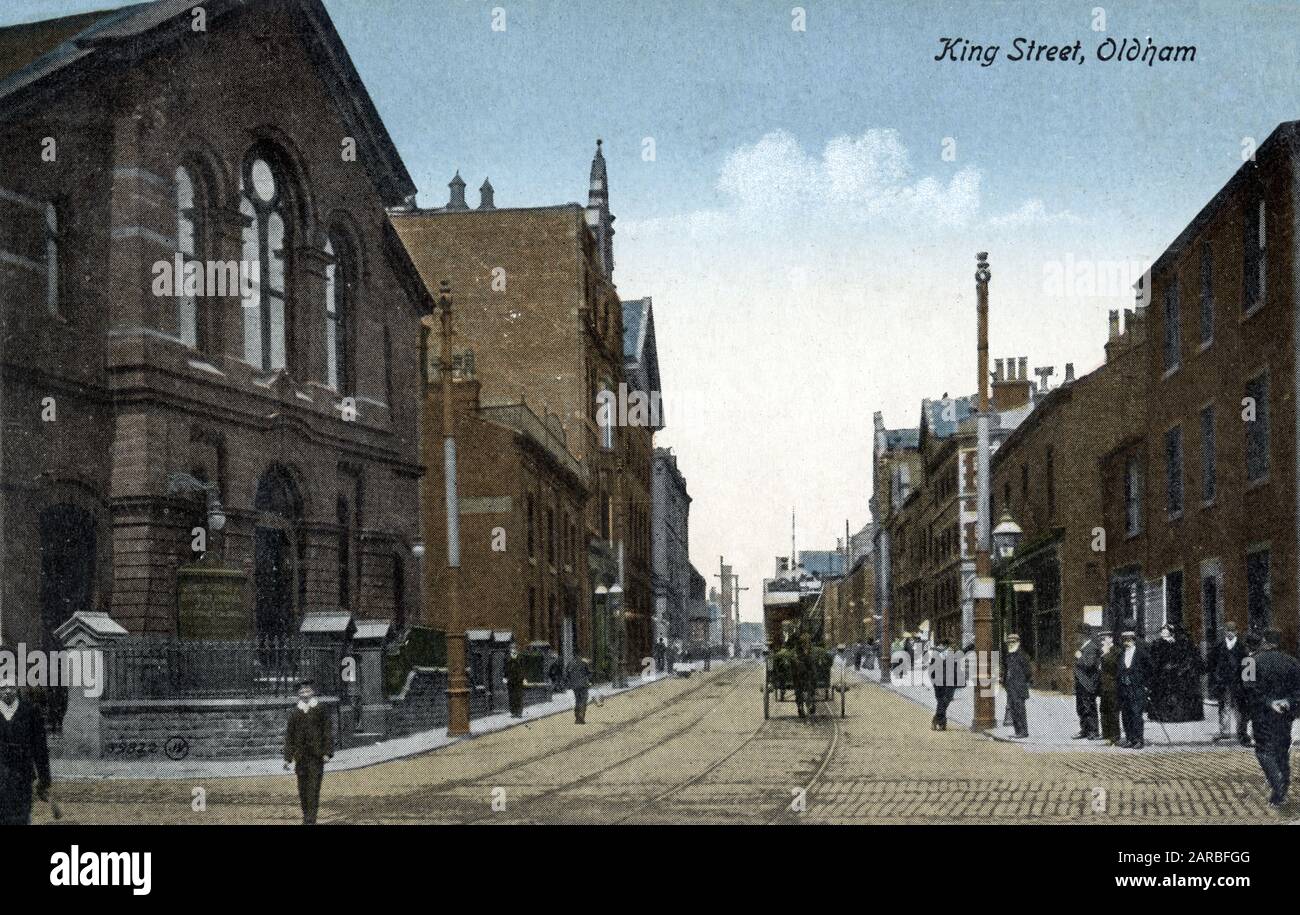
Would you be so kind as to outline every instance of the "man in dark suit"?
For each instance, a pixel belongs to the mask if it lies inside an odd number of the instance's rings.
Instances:
[[[1005,638],[1007,648],[1002,660],[1002,683],[1007,696],[1007,705],[1016,739],[1028,738],[1027,712],[1026,705],[1032,680],[1032,674],[1029,658],[1020,648],[1020,638],[1018,634],[1012,633]]]
[[[1074,689],[1080,729],[1073,739],[1094,739],[1098,737],[1098,721],[1097,704],[1100,687],[1101,663],[1101,649],[1090,627],[1083,623],[1078,629],[1085,639],[1075,655],[1074,674]]]
[[[46,732],[42,715],[38,706],[28,699],[20,698],[13,675],[6,673],[0,685],[0,825],[26,825],[30,823],[34,781],[36,797],[46,801],[51,780]]]
[[[1282,635],[1278,629],[1270,628],[1262,632],[1260,648],[1253,658],[1253,676],[1244,678],[1244,686],[1253,721],[1256,755],[1271,789],[1269,803],[1276,808],[1286,801],[1290,778],[1289,760],[1292,737],[1292,723],[1300,709],[1300,662],[1279,650]]]
[[[1238,636],[1235,623],[1230,621],[1225,624],[1223,637],[1217,642],[1211,651],[1208,666],[1208,677],[1211,694],[1217,699],[1219,710],[1219,733],[1214,737],[1214,741],[1230,739],[1234,736],[1245,746],[1252,744],[1247,732],[1250,716],[1245,704],[1245,690],[1242,678],[1243,663],[1247,655],[1247,649],[1243,641]]]
[[[1121,635],[1122,644],[1117,667],[1117,689],[1124,735],[1118,746],[1141,750],[1144,746],[1144,716],[1152,674],[1152,667],[1149,654],[1143,645],[1138,642],[1135,629],[1127,628]]]
[[[575,656],[569,665],[566,675],[568,684],[574,695],[575,724],[585,724],[585,716],[592,679],[592,669],[588,660],[580,656]]]
[[[511,716],[515,718],[522,718],[523,708],[524,686],[525,675],[524,665],[516,644],[511,643],[509,654],[505,662],[505,679],[507,686],[508,701]]]
[[[303,681],[298,688],[299,701],[290,713],[286,731],[284,757],[286,770],[294,769],[297,775],[298,789],[304,825],[312,825],[316,822],[324,765],[334,755],[334,739],[329,715],[314,695],[314,685],[309,681]]]
[[[964,673],[964,667],[959,663],[960,659],[950,651],[946,639],[941,637],[936,640],[935,650],[930,657],[928,675],[934,690],[936,701],[936,710],[932,720],[932,730],[945,731],[947,710],[959,685],[965,685],[958,681]]]

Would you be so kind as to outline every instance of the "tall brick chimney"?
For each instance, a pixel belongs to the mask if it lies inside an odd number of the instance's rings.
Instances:
[[[1004,377],[995,377],[992,387],[992,405],[994,410],[1000,412],[1021,407],[1030,402],[1031,388],[1027,370],[1027,357],[1012,357],[1005,360],[1006,372]]]

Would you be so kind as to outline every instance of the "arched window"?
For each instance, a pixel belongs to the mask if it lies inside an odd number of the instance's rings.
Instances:
[[[351,393],[354,383],[352,348],[352,318],[354,311],[354,293],[356,277],[355,261],[346,240],[332,231],[326,241],[326,253],[332,260],[326,268],[325,294],[326,366],[326,381],[331,388],[342,393]]]
[[[60,246],[62,239],[61,234],[59,205],[51,201],[45,204],[45,241],[47,282],[46,287],[46,301],[48,313],[52,316],[58,316],[60,312],[61,282]]]
[[[195,181],[196,173],[182,164],[175,172],[175,201],[177,216],[177,249],[184,263],[197,262],[200,270],[204,270],[206,238],[203,216],[206,200],[201,181]],[[199,306],[195,295],[179,295],[177,318],[178,336],[186,345],[201,351],[207,351],[207,335],[198,311]],[[184,279],[183,275],[174,279],[178,289],[183,289]]]
[[[241,173],[240,213],[249,221],[242,231],[242,255],[253,275],[251,288],[243,298],[245,360],[257,368],[270,371],[286,367],[289,348],[286,331],[291,324],[287,310],[288,253],[292,244],[291,204],[287,183],[282,172],[268,155],[256,150],[247,159]]]

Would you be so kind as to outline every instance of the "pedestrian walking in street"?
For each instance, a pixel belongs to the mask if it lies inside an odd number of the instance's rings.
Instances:
[[[1026,704],[1032,682],[1031,661],[1021,647],[1019,634],[1011,633],[1006,638],[1006,650],[1002,666],[1002,684],[1007,697],[1007,703],[1016,739],[1023,739],[1029,737]]]
[[[653,654],[656,672],[661,673],[665,672],[665,667],[668,651],[667,646],[662,636],[654,647]]]
[[[1148,699],[1151,679],[1151,662],[1149,652],[1138,642],[1135,627],[1128,627],[1121,635],[1123,646],[1120,653],[1117,675],[1118,696],[1124,735],[1118,746],[1141,750],[1144,746],[1144,714]]]
[[[324,767],[334,754],[334,739],[329,715],[317,699],[312,681],[302,681],[298,687],[299,701],[290,712],[286,730],[284,757],[285,771],[295,770],[304,825],[313,825],[316,821]]]
[[[1118,668],[1120,660],[1120,652],[1116,650],[1113,634],[1105,633],[1100,638],[1099,690],[1100,708],[1100,737],[1110,745],[1116,745],[1121,739],[1120,707],[1118,693]]]
[[[935,650],[929,662],[928,675],[935,693],[936,703],[936,710],[932,720],[932,730],[945,732],[947,721],[947,710],[959,685],[964,685],[964,668],[957,654],[951,651],[946,639],[938,638],[935,644]]]
[[[0,825],[29,825],[31,816],[34,784],[36,797],[47,802],[51,779],[47,738],[43,717],[39,708],[29,699],[19,697],[14,674],[5,672],[0,680]]]
[[[1074,674],[1074,689],[1080,729],[1073,739],[1096,739],[1099,733],[1097,704],[1100,689],[1101,663],[1101,648],[1090,626],[1083,624],[1078,629],[1084,640],[1075,655]]]
[[[1290,779],[1290,750],[1292,739],[1292,724],[1300,709],[1300,661],[1280,651],[1281,633],[1274,627],[1262,632],[1260,650],[1254,655],[1254,678],[1245,678],[1244,685],[1252,715],[1256,756],[1271,789],[1269,803],[1276,808],[1286,801]]]
[[[505,664],[505,679],[507,686],[508,699],[511,717],[521,718],[523,711],[524,681],[524,666],[516,644],[512,643],[510,647],[510,652]]]
[[[576,655],[571,662],[566,673],[567,682],[574,695],[574,704],[575,724],[585,724],[585,716],[592,679],[592,671],[589,659]]]
[[[1199,653],[1181,628],[1172,623],[1161,628],[1160,634],[1151,647],[1153,678],[1151,693],[1150,716],[1152,720],[1166,723],[1204,720],[1204,704],[1201,689],[1201,667]]]
[[[1242,679],[1243,663],[1247,655],[1246,645],[1238,637],[1236,623],[1229,621],[1225,625],[1223,634],[1211,650],[1208,663],[1208,677],[1211,694],[1218,703],[1219,732],[1214,737],[1214,741],[1236,738],[1242,745],[1249,746],[1251,742],[1248,732],[1250,715],[1245,703],[1245,687]]]

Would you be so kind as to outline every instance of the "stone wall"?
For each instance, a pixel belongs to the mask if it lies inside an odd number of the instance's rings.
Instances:
[[[287,717],[297,698],[285,697],[270,699],[146,700],[105,701],[101,705],[101,757],[111,759],[217,759],[272,758],[282,754]],[[322,702],[330,712],[337,736],[337,700],[323,697]]]

